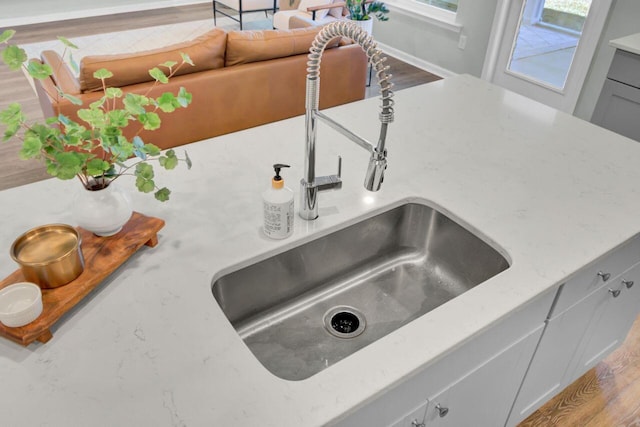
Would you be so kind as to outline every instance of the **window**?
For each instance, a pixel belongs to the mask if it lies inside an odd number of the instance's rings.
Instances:
[[[462,27],[457,21],[458,4],[460,0],[384,0],[391,10],[394,10],[422,20],[430,24],[438,26],[457,33],[461,33]]]
[[[458,0],[417,0],[419,1],[426,4],[444,9],[455,13],[457,10],[458,4]]]

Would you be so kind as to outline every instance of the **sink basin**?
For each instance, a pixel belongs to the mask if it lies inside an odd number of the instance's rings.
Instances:
[[[510,266],[505,257],[478,237],[437,210],[419,203],[407,203],[233,272],[214,277],[212,288],[214,297],[237,332],[257,359],[274,375],[287,380],[302,380],[311,376],[505,270]]]

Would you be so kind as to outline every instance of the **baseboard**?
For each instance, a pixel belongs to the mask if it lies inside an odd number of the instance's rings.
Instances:
[[[137,3],[133,2],[129,4],[116,6],[95,8],[51,13],[33,14],[26,16],[0,19],[0,28],[12,28],[17,26],[59,21],[100,16],[123,13],[135,12],[148,10],[182,6],[206,3],[211,3],[211,0],[157,0],[159,1]]]
[[[458,74],[454,72],[424,60],[413,56],[393,47],[378,42],[377,45],[383,52],[400,60],[423,70],[444,78],[455,76]]]

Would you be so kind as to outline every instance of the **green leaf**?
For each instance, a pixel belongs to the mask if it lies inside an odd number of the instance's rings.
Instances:
[[[101,138],[103,148],[109,150],[115,147],[119,147],[123,145],[127,145],[128,143],[125,137],[124,141],[121,141],[122,133],[121,129],[117,127],[113,126],[105,126],[100,133],[100,140]]]
[[[152,192],[155,188],[155,184],[153,180],[148,180],[137,176],[136,181],[136,186],[140,192],[147,193]]]
[[[101,68],[94,72],[93,77],[101,80],[113,77],[113,73],[108,70],[104,68]]]
[[[135,150],[134,145],[127,140],[124,136],[120,135],[111,140],[113,141],[110,145],[110,151],[116,156],[118,161],[124,161],[135,154],[134,152]]]
[[[144,145],[144,151],[150,156],[155,156],[159,155],[161,151],[160,148],[153,144],[149,143]]]
[[[45,124],[50,125],[54,125],[58,123],[60,123],[60,121],[58,117],[49,117],[45,119]]]
[[[105,126],[105,116],[104,112],[100,110],[84,109],[80,109],[77,113],[78,117],[88,123],[91,127],[96,128],[101,128]]]
[[[144,130],[155,130],[161,127],[161,120],[157,113],[151,112],[139,114],[138,119],[143,126]]]
[[[87,162],[86,171],[87,175],[92,176],[96,176],[101,175],[106,172],[111,168],[111,165],[107,162],[103,160],[98,158],[94,158]]]
[[[190,170],[192,166],[192,162],[186,151],[184,152],[185,156],[185,161],[187,165],[187,168]]]
[[[174,150],[169,150],[166,154],[168,155],[166,156],[161,156],[158,160],[160,165],[166,169],[166,170],[170,170],[174,169],[177,165],[178,163],[178,159],[175,154]]]
[[[189,55],[185,53],[181,52],[180,54],[184,63],[186,63],[192,66],[194,66],[194,64]]]
[[[30,61],[27,66],[27,70],[30,76],[35,79],[42,80],[52,75],[53,71],[49,65],[40,63],[39,61]]]
[[[65,99],[69,100],[72,104],[77,105],[82,105],[83,103],[81,99],[72,95],[65,93],[60,93],[61,96]]]
[[[177,98],[178,103],[183,107],[187,107],[192,101],[192,94],[186,91],[185,87],[180,87]]]
[[[22,112],[20,105],[16,103],[12,103],[4,110],[0,111],[0,123],[3,123],[6,127],[3,137],[3,141],[7,141],[14,137],[18,132],[26,120],[25,116]]]
[[[72,133],[80,133],[86,131],[86,128],[78,123],[72,120],[66,116],[60,114],[55,120],[65,126],[65,131],[67,134]]]
[[[104,105],[106,101],[106,97],[101,97],[101,98],[96,101],[95,101],[89,105],[89,109],[93,110],[98,109]]]
[[[2,57],[5,64],[12,70],[19,70],[24,62],[28,60],[27,55],[23,48],[13,45],[8,45],[2,52]]]
[[[5,43],[7,42],[15,35],[16,31],[14,30],[6,30],[0,34],[0,43]]]
[[[162,202],[168,201],[171,191],[167,188],[165,187],[155,192],[157,193],[154,194],[154,195],[156,199]]]
[[[76,74],[80,74],[79,71],[79,66],[75,59],[71,53],[69,53],[68,56],[68,62],[72,69]]]
[[[67,38],[60,36],[56,37],[67,47],[74,49],[78,49],[78,46],[77,46],[69,40]]]
[[[25,133],[23,145],[19,153],[19,157],[24,160],[25,159],[30,159],[39,156],[42,148],[42,142],[38,134],[34,132]]]
[[[174,111],[181,106],[178,100],[171,92],[166,92],[156,99],[158,106],[163,112],[169,113]]]
[[[149,75],[157,81],[161,83],[165,84],[169,82],[169,80],[163,71],[157,67],[153,67],[155,68],[149,70]]]
[[[150,164],[146,163],[140,163],[136,165],[136,169],[135,174],[136,176],[141,177],[145,179],[151,179],[154,177],[154,173],[153,168]]]
[[[123,95],[123,91],[119,88],[107,88],[105,92],[105,96],[110,99],[121,98]]]
[[[0,112],[0,123],[7,124],[18,121],[19,122],[23,121],[24,116],[21,109],[21,105],[17,103],[11,103],[8,107]]]
[[[167,61],[159,65],[166,67],[170,69],[178,63],[175,61]]]
[[[82,167],[87,156],[77,152],[69,151],[66,151],[55,154],[55,165],[52,169],[54,173],[51,174],[60,179],[71,179],[82,172]]]
[[[111,126],[118,127],[122,128],[127,126],[129,121],[130,115],[127,111],[123,110],[116,109],[111,111],[107,113],[109,123]]]
[[[135,156],[143,160],[147,160],[147,155],[144,149],[144,142],[139,136],[135,135],[132,142],[134,148],[133,152]]]
[[[146,111],[144,107],[150,104],[149,98],[145,96],[129,93],[127,93],[123,101],[125,108],[130,114],[137,115],[144,114]]]
[[[144,146],[145,145],[143,141],[140,137],[136,135],[134,137],[132,142],[135,148],[142,149]]]
[[[20,123],[15,122],[10,124],[6,125],[5,131],[3,135],[3,142],[9,141],[12,138],[17,134],[21,127]]]

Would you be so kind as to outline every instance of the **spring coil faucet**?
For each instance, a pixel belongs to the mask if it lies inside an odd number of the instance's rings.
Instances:
[[[310,49],[307,65],[305,119],[305,153],[304,176],[301,181],[301,202],[299,214],[304,220],[312,220],[318,217],[317,195],[321,190],[341,187],[340,169],[342,165],[339,159],[338,175],[315,177],[315,150],[317,130],[317,119],[321,119],[328,125],[371,153],[369,163],[364,182],[365,188],[370,191],[379,191],[387,164],[385,144],[388,124],[394,119],[392,83],[390,82],[391,74],[386,74],[390,67],[383,64],[386,59],[371,36],[356,24],[346,21],[337,21],[324,26],[315,38]],[[381,93],[381,110],[379,117],[381,124],[379,138],[376,146],[350,131],[318,110],[320,74],[320,65],[322,54],[330,41],[340,36],[348,38],[359,44],[366,54],[369,62],[375,71]]]

